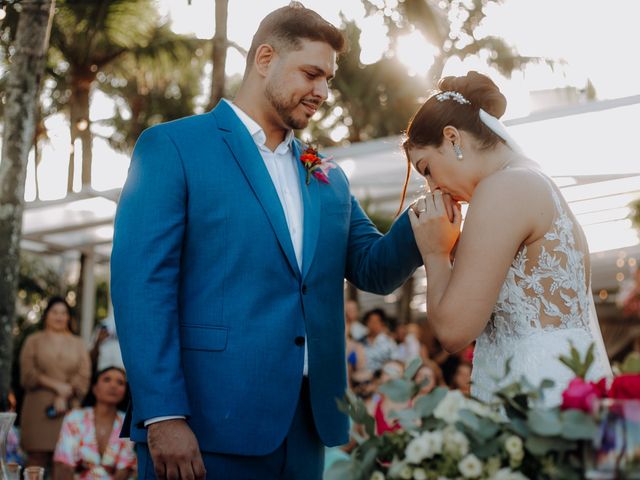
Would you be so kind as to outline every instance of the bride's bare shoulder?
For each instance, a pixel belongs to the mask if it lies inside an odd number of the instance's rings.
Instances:
[[[517,166],[497,171],[483,179],[477,186],[474,198],[478,193],[482,196],[487,195],[496,198],[502,197],[517,200],[548,203],[544,200],[550,196],[550,184],[551,180],[543,174],[530,168],[520,167]]]

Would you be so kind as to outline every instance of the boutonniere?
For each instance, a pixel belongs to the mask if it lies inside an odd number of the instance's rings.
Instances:
[[[306,184],[309,185],[312,174],[316,179],[326,184],[329,184],[328,173],[331,169],[336,168],[336,166],[332,159],[334,157],[329,157],[321,158],[318,154],[318,150],[310,146],[305,149],[300,157],[300,159],[306,171]]]

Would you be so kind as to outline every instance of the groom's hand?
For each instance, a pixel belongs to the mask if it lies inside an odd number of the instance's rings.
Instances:
[[[446,193],[442,196],[447,216],[450,222],[454,222],[454,209],[460,210],[459,204],[453,200],[450,194]],[[425,208],[425,198],[421,198],[414,203],[411,207],[414,212],[418,217]]]
[[[147,434],[148,446],[153,461],[156,477],[159,479],[176,480],[180,479],[185,480],[206,479],[206,472],[196,437],[184,419],[174,419],[157,422],[149,425]]]

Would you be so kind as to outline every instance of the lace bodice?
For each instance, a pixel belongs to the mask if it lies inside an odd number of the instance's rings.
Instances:
[[[579,350],[585,351],[600,331],[594,332],[590,320],[592,302],[585,261],[586,244],[580,227],[575,225],[564,206],[556,187],[549,178],[539,173],[548,184],[555,209],[552,225],[542,240],[536,243],[536,254],[532,255],[526,245],[521,248],[508,271],[492,313],[490,321],[476,343],[472,378],[473,384],[472,394],[482,399],[489,400],[492,392],[504,382],[516,380],[524,374],[534,385],[546,377],[556,381],[556,391],[550,394],[551,403],[556,403],[572,372],[557,360],[558,355],[568,354],[570,339]],[[595,367],[590,370],[592,376],[603,377],[608,367],[608,360],[598,353]],[[511,375],[505,379],[504,364],[511,358]]]

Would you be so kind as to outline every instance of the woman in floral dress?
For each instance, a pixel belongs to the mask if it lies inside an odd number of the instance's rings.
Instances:
[[[123,480],[129,478],[135,472],[136,462],[133,443],[119,437],[125,415],[119,408],[126,396],[126,377],[124,371],[116,367],[109,367],[97,373],[90,393],[85,403],[91,406],[70,412],[64,419],[59,439],[54,456],[54,472],[56,480],[74,479],[74,474],[81,479],[114,479]]]

